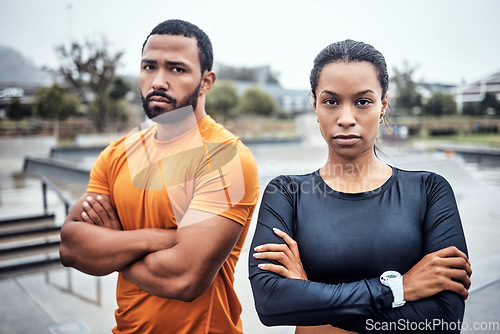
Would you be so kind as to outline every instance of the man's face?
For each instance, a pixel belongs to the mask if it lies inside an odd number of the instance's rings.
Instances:
[[[182,36],[162,35],[151,35],[144,48],[142,57],[140,75],[141,95],[144,109],[148,118],[152,119],[157,116],[182,107],[191,105],[195,111],[196,110],[201,82],[202,77],[199,59],[199,52],[196,39]]]

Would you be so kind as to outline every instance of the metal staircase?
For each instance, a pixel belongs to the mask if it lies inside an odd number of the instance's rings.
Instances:
[[[25,273],[35,272],[61,266],[59,256],[60,235],[61,225],[56,223],[55,215],[48,212],[47,190],[52,190],[64,205],[66,214],[72,205],[72,203],[54,184],[45,177],[41,177],[44,210],[44,214],[36,216],[26,216],[0,220],[0,278],[9,276],[13,276]]]
[[[60,226],[55,225],[55,216],[51,214],[43,214],[45,215],[2,220],[0,222],[0,276],[7,276],[36,271],[60,265],[59,255],[58,251],[60,242]]]

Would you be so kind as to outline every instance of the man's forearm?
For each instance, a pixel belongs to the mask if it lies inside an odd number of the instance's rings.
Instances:
[[[221,267],[233,249],[243,230],[243,226],[228,218],[197,210],[188,210],[181,221],[180,226],[176,231],[176,243],[173,247],[153,252],[119,271],[123,276],[141,289],[159,297],[176,299],[188,302],[197,298],[209,288]]]
[[[67,221],[63,226],[61,233],[61,244],[60,248],[61,262],[66,266],[70,266],[88,274],[98,276],[106,275],[119,270],[150,253],[163,249],[171,247],[175,244],[175,230],[155,229],[145,229],[125,231],[119,231],[83,222],[75,221]]]
[[[184,252],[175,247],[151,253],[123,268],[119,271],[124,277],[143,290],[151,294],[159,297],[176,299],[188,302],[193,300],[203,293],[210,285],[213,280],[215,273],[204,275],[200,280],[200,275],[194,275],[199,270],[193,271],[191,267],[195,267],[204,271],[203,267],[215,267],[215,264],[202,264],[187,260]],[[207,273],[214,270],[206,270],[205,273]]]

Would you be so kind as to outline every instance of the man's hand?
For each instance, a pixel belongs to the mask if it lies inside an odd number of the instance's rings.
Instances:
[[[91,193],[87,192],[77,201],[68,214],[61,229],[61,244],[59,249],[61,262],[64,266],[70,266],[90,275],[101,276],[120,270],[151,253],[170,248],[176,244],[176,229],[149,228],[133,230],[123,230],[116,213],[111,204],[109,196],[97,193]],[[87,205],[83,206],[85,201]]]
[[[81,215],[82,220],[86,222],[116,230],[123,230],[123,228],[116,212],[111,203],[110,197],[105,195],[98,195],[94,198],[95,197],[89,195],[83,203],[83,211]]]
[[[447,290],[455,292],[463,296],[464,300],[468,298],[468,290],[471,284],[470,277],[472,273],[470,263],[466,255],[455,247],[451,246],[429,254],[428,254],[407,272],[403,276],[404,299],[407,301],[412,301],[421,299],[432,296],[442,291]]]

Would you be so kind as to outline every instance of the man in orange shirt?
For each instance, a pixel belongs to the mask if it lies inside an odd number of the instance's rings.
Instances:
[[[60,252],[62,264],[92,275],[105,275],[118,270],[116,323],[113,333],[242,333],[241,306],[233,288],[235,266],[242,248],[258,198],[259,190],[256,162],[249,150],[232,134],[205,113],[205,96],[215,82],[215,73],[211,70],[213,55],[210,40],[198,27],[180,20],[170,20],[159,24],[150,34],[143,46],[140,77],[142,99],[146,114],[153,123],[140,125],[126,136],[112,143],[102,152],[93,166],[87,191],[70,211],[62,227]]]

